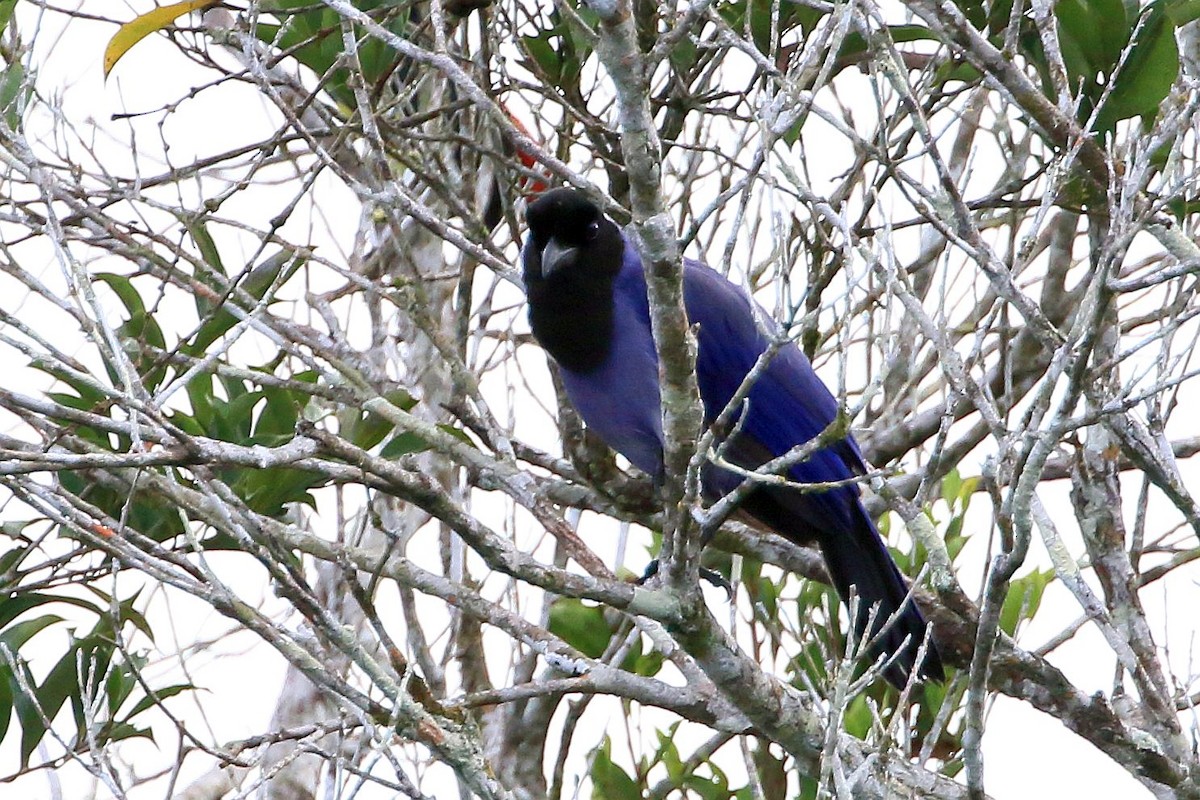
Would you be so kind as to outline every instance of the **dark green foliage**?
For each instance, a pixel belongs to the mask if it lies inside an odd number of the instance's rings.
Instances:
[[[663,730],[656,731],[657,745],[650,757],[641,759],[632,775],[613,760],[611,739],[607,736],[597,749],[593,751],[590,772],[593,800],[633,800],[645,797],[658,781],[650,776],[653,770],[665,770],[665,776],[656,771],[674,790],[672,795],[707,800],[750,800],[755,796],[750,786],[734,787],[726,773],[710,758],[687,761],[675,741],[684,723],[675,722]],[[761,762],[765,772],[764,791],[786,785],[786,775],[783,771],[783,762],[775,760],[768,752]],[[786,796],[767,792],[763,795],[771,800]],[[756,764],[760,761],[756,752]]]
[[[590,773],[593,785],[591,800],[639,800],[643,795],[637,783],[620,767],[613,762],[611,756],[611,739],[605,737],[604,742],[593,753]]]
[[[1003,631],[1010,636],[1014,636],[1021,623],[1032,619],[1038,611],[1045,588],[1054,578],[1054,570],[1035,570],[1024,576],[1012,580],[1001,611],[1000,626]]]
[[[548,13],[550,26],[537,34],[523,36],[519,39],[527,55],[521,63],[548,84],[565,90],[578,91],[579,81],[584,63],[591,54],[590,43],[585,33],[552,8]],[[594,27],[598,20],[594,12],[582,6],[578,9],[581,20]]]
[[[1158,0],[1140,9],[1127,7],[1119,0],[1064,0],[1054,5],[1059,27],[1059,38],[1072,92],[1078,92],[1080,100],[1079,119],[1084,124],[1094,115],[1093,131],[1101,134],[1111,131],[1117,122],[1139,116],[1152,118],[1178,75],[1179,58],[1175,40],[1175,26],[1164,10],[1164,3]]]
[[[334,67],[345,51],[341,18],[333,9],[309,0],[277,0],[263,5],[262,10],[274,16],[281,24],[275,24],[260,18],[254,31],[261,40],[292,56],[321,79],[323,87],[348,116],[356,104],[352,88],[348,82],[351,72],[342,66]],[[395,50],[385,42],[356,30],[356,51],[368,92],[373,95],[377,94],[381,83],[403,69],[401,61]],[[373,18],[384,28],[402,38],[410,34],[414,24],[419,22],[414,5],[406,0],[357,0],[355,7]]]
[[[183,683],[148,692],[137,674],[147,661],[144,655],[128,652],[118,645],[119,632],[128,622],[153,641],[153,633],[144,617],[135,609],[136,594],[120,602],[89,586],[99,603],[68,596],[42,593],[14,593],[0,600],[0,647],[13,658],[0,660],[0,741],[4,738],[15,718],[20,732],[20,762],[23,769],[62,709],[69,704],[75,731],[70,746],[78,752],[119,740],[135,737],[151,738],[149,730],[132,722],[164,698],[195,688]],[[81,636],[69,629],[69,646],[40,682],[19,652],[35,636],[62,625],[64,618],[52,612],[13,622],[27,611],[53,604],[68,604],[96,616],[97,620],[92,630]]]
[[[272,447],[287,443],[294,435],[299,415],[311,396],[301,389],[285,389],[273,386],[250,387],[240,379],[214,378],[210,375],[197,375],[186,387],[192,407],[192,414],[176,413],[171,416],[172,421],[188,433],[243,445]],[[288,467],[228,467],[216,471],[218,475],[253,511],[273,517],[281,516],[288,503],[314,503],[309,490],[325,482],[319,474]],[[300,373],[291,378],[296,381],[311,382],[316,379],[313,373]],[[222,395],[215,392],[215,383],[223,389]]]
[[[588,657],[599,659],[610,645],[616,632],[614,625],[606,616],[603,607],[586,604],[581,600],[570,598],[559,598],[551,605],[549,619],[549,630]],[[642,641],[639,637],[633,643],[621,664],[621,668],[638,675],[650,677],[658,673],[665,658],[656,650],[644,650]]]

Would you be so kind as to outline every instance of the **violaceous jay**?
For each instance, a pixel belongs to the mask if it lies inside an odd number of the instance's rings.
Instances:
[[[528,236],[521,254],[533,336],[557,363],[568,399],[590,429],[639,469],[656,478],[663,473],[663,440],[658,369],[643,262],[632,242],[583,193],[565,187],[545,193],[527,207]],[[847,482],[823,491],[804,491],[784,485],[756,485],[739,506],[762,525],[797,544],[817,544],[840,597],[849,605],[853,586],[859,599],[859,612],[853,623],[857,636],[865,636],[874,605],[872,658],[884,653],[892,660],[883,672],[890,683],[903,687],[915,667],[919,649],[926,636],[926,621],[909,596],[907,585],[864,506],[853,478],[867,470],[857,444],[848,434],[788,468],[785,477],[798,484]],[[727,462],[750,471],[820,436],[836,418],[840,407],[799,348],[787,341],[777,349],[753,382],[719,448]],[[684,305],[697,339],[696,373],[706,424],[712,426],[779,332],[767,313],[731,282],[699,261],[684,260]],[[709,462],[700,478],[705,496],[712,501],[739,487],[744,477]],[[917,678],[944,680],[940,657],[930,641]]]

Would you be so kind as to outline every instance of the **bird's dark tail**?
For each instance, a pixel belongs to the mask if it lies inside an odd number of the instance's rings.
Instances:
[[[917,654],[926,637],[927,623],[908,594],[908,586],[853,488],[835,489],[826,494],[802,493],[785,488],[767,487],[751,493],[742,503],[742,509],[782,536],[800,545],[818,543],[830,577],[844,604],[850,606],[852,585],[858,598],[858,613],[853,626],[857,641],[872,641],[866,653],[873,660],[884,654],[890,659],[883,676],[895,686],[902,689],[915,670],[920,679],[944,681],[942,662],[931,640],[927,646],[923,664],[916,670]],[[873,612],[875,618],[869,636],[863,639]]]
[[[926,636],[927,623],[908,593],[907,585],[876,528],[856,498],[854,529],[823,532],[818,539],[830,576],[842,600],[850,607],[852,585],[858,598],[858,613],[854,623],[856,638],[862,643],[873,612],[874,621],[867,639],[873,642],[866,652],[873,660],[886,653],[890,663],[884,670],[884,676],[894,686],[902,688],[916,668],[918,652]],[[918,673],[918,678],[939,681],[944,680],[943,666],[931,640]]]

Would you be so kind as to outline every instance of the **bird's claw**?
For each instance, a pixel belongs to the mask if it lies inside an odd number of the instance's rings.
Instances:
[[[635,581],[639,585],[644,585],[658,573],[660,564],[658,559],[653,559],[648,563],[641,576]]]
[[[723,575],[716,571],[705,567],[700,567],[699,572],[701,579],[707,581],[713,586],[724,590],[727,596],[727,601],[731,601],[734,595],[733,588],[731,584]],[[643,585],[658,573],[660,565],[659,559],[652,559],[647,565],[641,577],[635,582],[639,585]]]

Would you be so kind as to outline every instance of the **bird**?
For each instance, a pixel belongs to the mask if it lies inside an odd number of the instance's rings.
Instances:
[[[636,467],[661,483],[665,467],[657,352],[653,338],[645,267],[633,241],[580,190],[565,186],[540,194],[526,209],[527,234],[520,255],[532,336],[557,364],[566,397],[589,429]],[[935,645],[929,640],[921,665],[916,664],[928,625],[909,595],[907,584],[864,506],[854,478],[867,472],[864,459],[853,437],[847,434],[786,469],[785,477],[798,484],[843,482],[822,491],[803,491],[779,482],[757,484],[741,501],[740,508],[760,525],[798,545],[817,545],[840,599],[849,606],[853,589],[859,599],[853,626],[859,642],[870,633],[873,643],[866,651],[871,658],[888,657],[882,674],[892,684],[902,689],[915,671],[917,680],[944,681],[944,670]],[[796,344],[781,337],[779,327],[747,293],[704,263],[684,258],[683,301],[696,341],[695,372],[707,427],[716,423],[762,355],[776,342],[776,348],[748,390],[719,448],[727,462],[750,471],[820,436],[838,416],[840,406]],[[744,477],[710,461],[700,474],[703,493],[710,502],[739,487]]]

